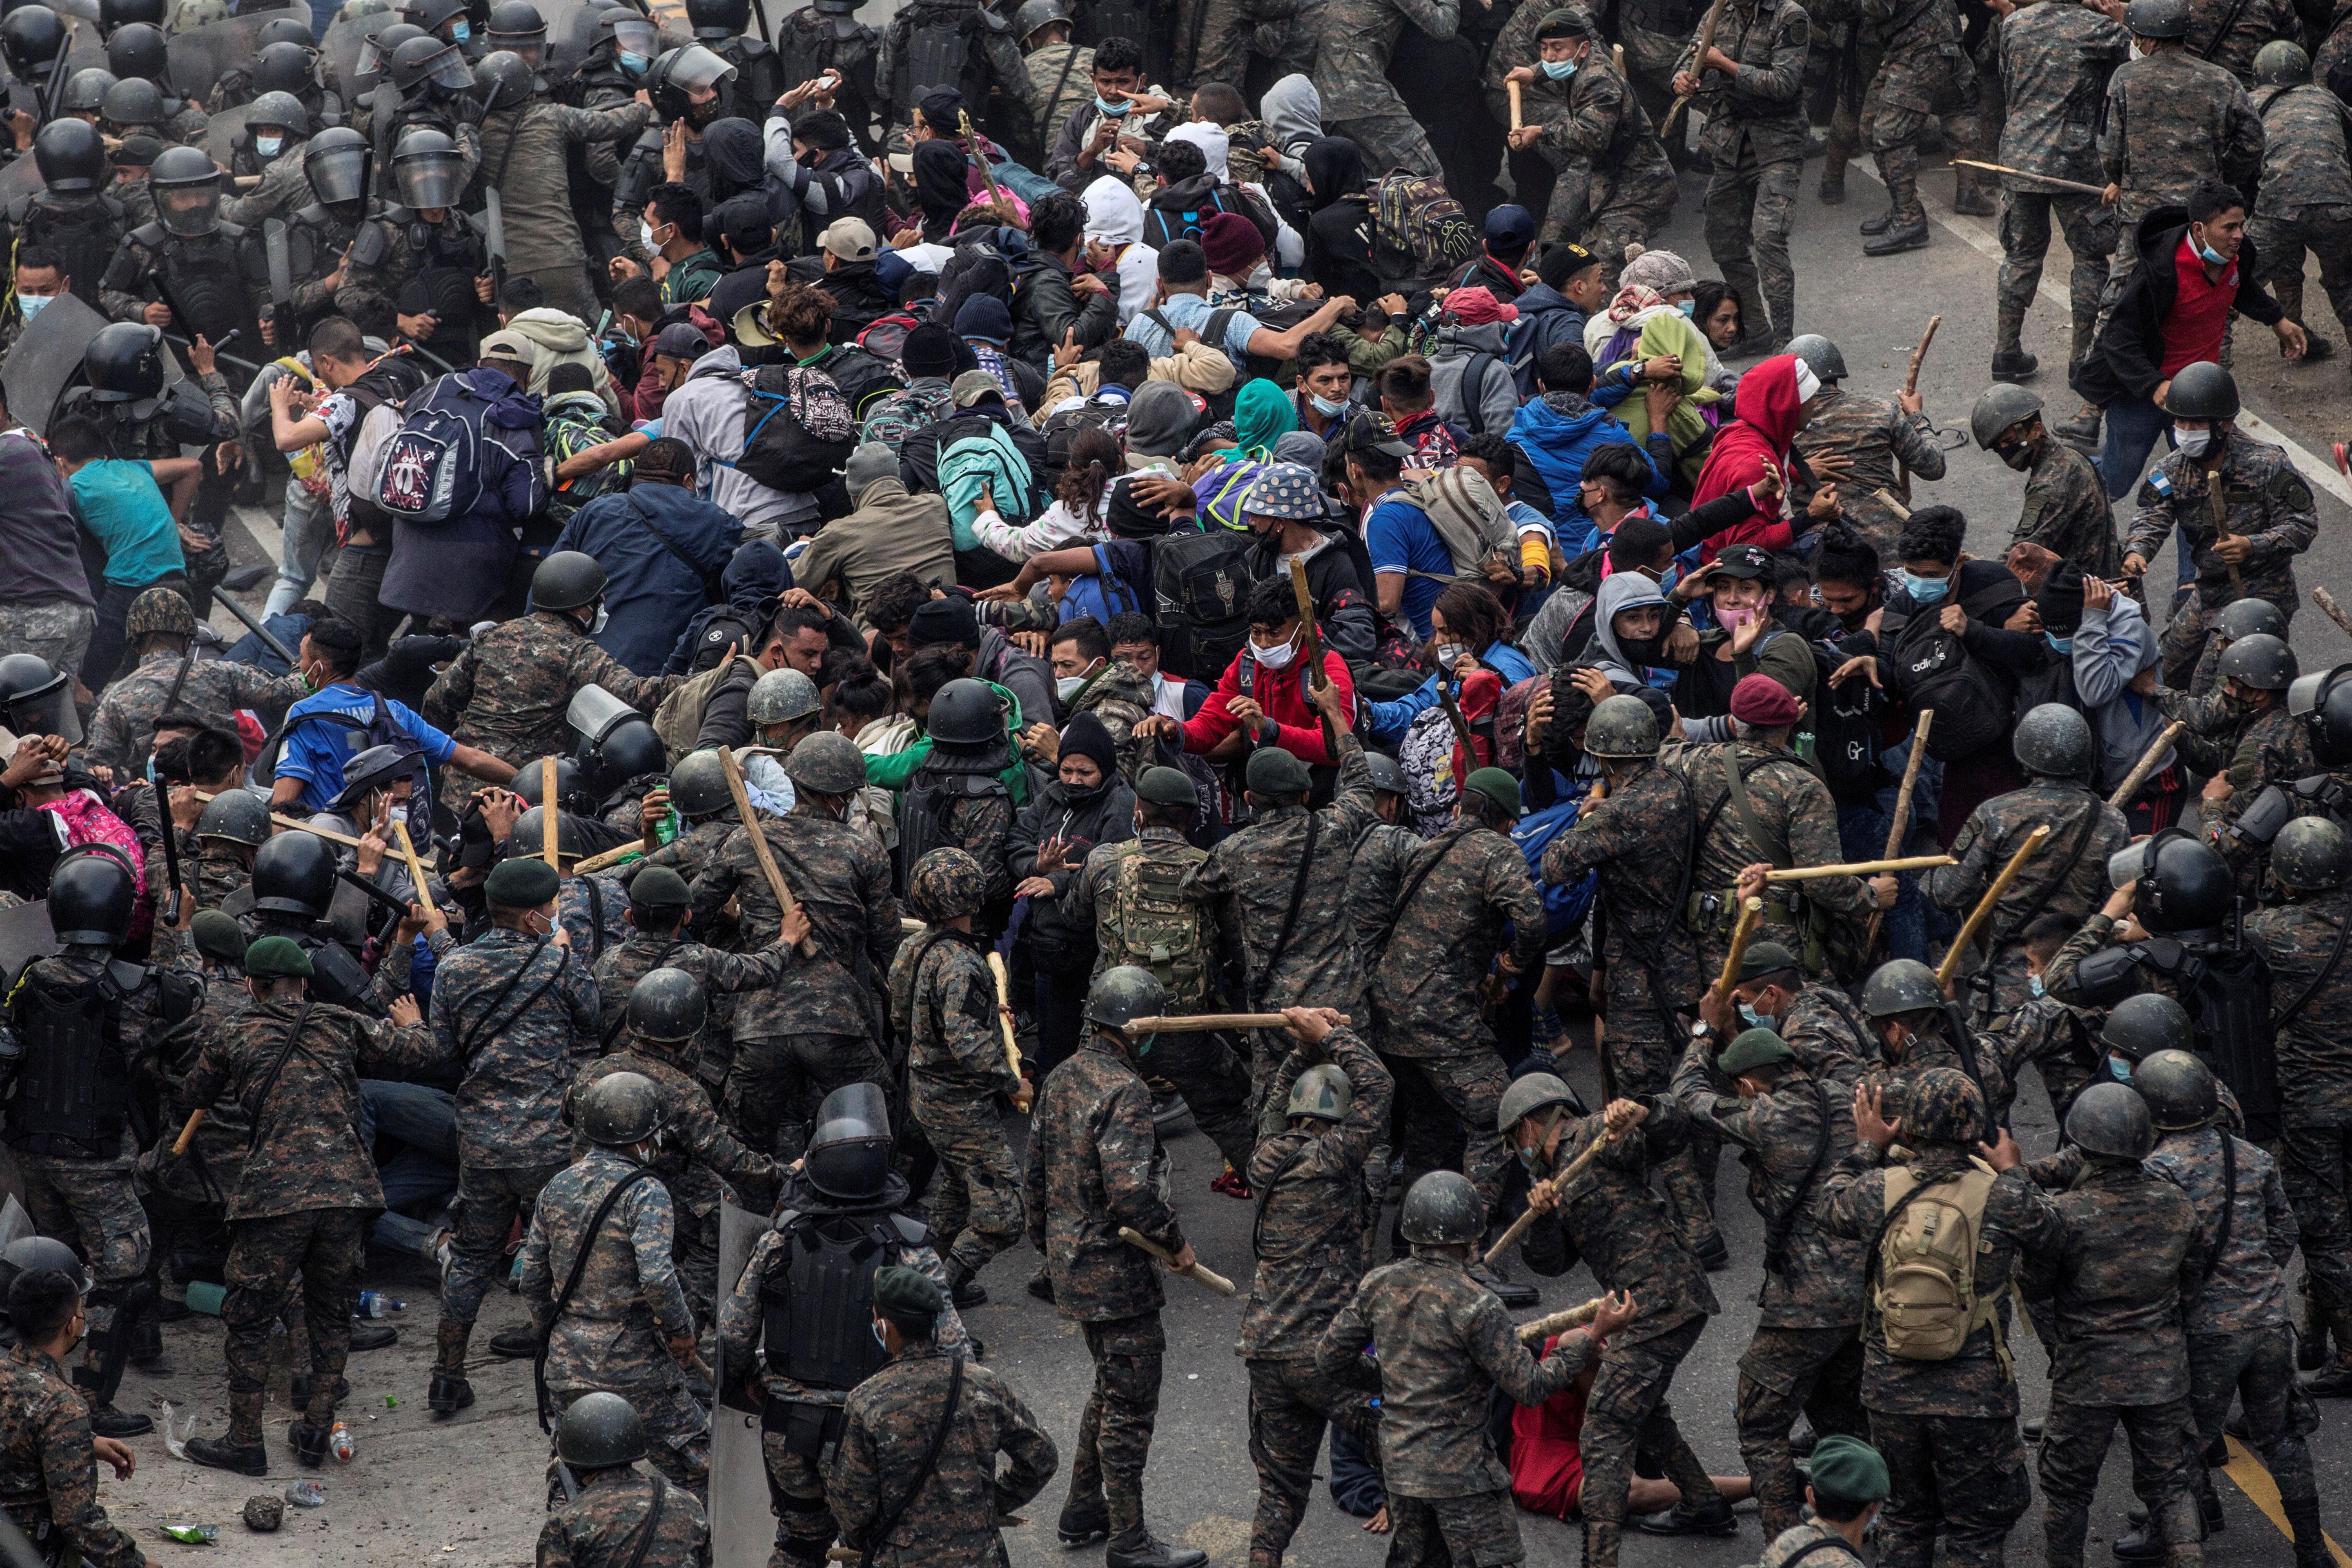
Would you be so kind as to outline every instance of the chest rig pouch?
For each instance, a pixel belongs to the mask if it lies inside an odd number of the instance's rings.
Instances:
[[[123,985],[120,972],[142,973],[129,965],[110,964],[97,979],[62,986],[28,973],[18,994],[14,1018],[23,1048],[4,1123],[6,1144],[31,1155],[68,1158],[105,1158],[116,1154],[128,1122],[130,1069],[122,1041],[122,1006],[131,988]]]

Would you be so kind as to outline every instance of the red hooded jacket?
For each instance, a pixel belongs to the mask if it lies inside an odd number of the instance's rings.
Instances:
[[[1735,404],[1736,419],[1718,430],[1692,496],[1693,507],[1757,483],[1768,462],[1786,476],[1801,400],[1797,393],[1795,356],[1781,354],[1766,359],[1740,378]],[[1724,545],[1752,542],[1770,552],[1784,549],[1795,542],[1792,525],[1777,514],[1756,511],[1732,527],[1706,537],[1700,546],[1701,563],[1710,563]]]

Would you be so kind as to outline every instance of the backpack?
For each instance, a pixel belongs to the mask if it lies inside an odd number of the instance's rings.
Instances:
[[[1471,223],[1460,201],[1449,194],[1441,179],[1400,170],[1378,180],[1371,194],[1374,222],[1373,262],[1384,288],[1393,281],[1410,281],[1426,287],[1434,285],[1479,255],[1484,246],[1479,229]]]
[[[251,776],[265,782],[273,777],[288,735],[308,724],[329,723],[341,726],[344,731],[342,762],[347,763],[362,752],[380,746],[415,748],[415,741],[394,716],[382,695],[371,692],[372,709],[366,720],[344,710],[320,710],[291,717],[274,733],[265,739],[250,770]],[[415,760],[412,799],[421,803],[429,800],[429,776],[425,761],[420,751]]]
[[[1069,466],[1069,449],[1076,435],[1087,429],[1103,430],[1124,444],[1129,405],[1126,400],[1102,400],[1098,395],[1077,407],[1050,414],[1042,429],[1046,444],[1045,479],[1049,487],[1055,486]]]
[[[907,784],[898,813],[899,835],[897,868],[901,890],[910,886],[912,868],[929,850],[945,846],[960,847],[945,832],[949,812],[960,798],[1011,797],[1009,788],[998,773],[938,773],[926,768],[918,770]]]
[[[1531,878],[1543,893],[1547,919],[1548,941],[1555,943],[1566,938],[1589,910],[1598,888],[1598,870],[1591,870],[1565,886],[1549,882],[1543,878],[1542,861],[1549,846],[1575,825],[1581,804],[1581,798],[1572,798],[1522,816],[1512,829],[1511,837],[1523,855]]]
[[[487,472],[490,460],[481,429],[483,401],[460,377],[447,374],[405,405],[399,427],[385,440],[371,496],[376,507],[389,517],[415,523],[438,522],[471,514],[493,483]]]
[[[922,324],[921,319],[908,310],[902,309],[876,319],[858,333],[855,341],[856,347],[871,354],[896,363],[900,361],[905,337],[916,327]]]
[[[877,399],[904,389],[907,382],[894,353],[887,355],[866,348],[861,342],[858,346],[842,345],[831,351],[817,368],[832,379],[848,403],[854,421],[862,423]]]
[[[1149,969],[1160,983],[1171,1003],[1193,1000],[1203,994],[1208,977],[1204,908],[1185,896],[1184,886],[1203,858],[1196,852],[1172,861],[1152,858],[1140,839],[1123,848],[1115,874],[1112,919],[1104,929],[1108,939],[1104,966],[1129,964]]]
[[[695,750],[709,700],[725,679],[739,653],[732,646],[716,664],[682,680],[659,704],[651,719],[654,731],[662,742],[673,764]]]
[[[1197,331],[1202,342],[1216,346],[1234,367],[1236,380],[1223,391],[1213,394],[1200,394],[1207,406],[1203,416],[1209,423],[1231,418],[1237,399],[1239,387],[1252,376],[1247,361],[1254,357],[1244,354],[1237,361],[1224,343],[1233,319],[1243,312],[1234,308],[1213,310]],[[1157,307],[1139,312],[1170,336],[1172,354],[1176,328]]]
[[[978,492],[982,482],[989,488],[1001,516],[1013,524],[1029,521],[1034,515],[1032,478],[1027,461],[1004,426],[987,420],[985,434],[960,436],[939,453],[936,486],[949,504],[954,549],[972,551],[980,545],[972,525],[978,510]]]
[[[848,400],[836,382],[824,371],[796,366],[764,366],[742,375],[750,422],[740,458],[726,465],[773,490],[794,493],[814,491],[835,477],[854,449],[856,426]]]
[[[1094,572],[1073,578],[1065,592],[1059,606],[1060,621],[1065,624],[1086,616],[1107,625],[1114,615],[1146,610],[1124,578],[1111,569],[1099,545],[1093,547],[1097,567]]]
[[[1811,717],[1815,743],[1815,757],[1834,800],[1845,805],[1868,803],[1886,778],[1877,761],[1884,721],[1891,705],[1886,694],[1865,676],[1851,677],[1843,687],[1832,687],[1830,678],[1845,661],[1845,656],[1825,643],[1807,639],[1815,665],[1815,702]]]
[[[1887,1212],[1875,1248],[1878,1277],[1873,1299],[1889,1355],[1906,1361],[1939,1362],[1957,1356],[1976,1328],[1990,1322],[1998,1338],[1994,1300],[1977,1296],[1974,1271],[1987,1203],[1997,1175],[1990,1166],[1972,1159],[1969,1170],[1920,1186],[1907,1167],[1886,1172],[1885,1192]]]
[[[2012,693],[1999,676],[1969,653],[1959,637],[1942,629],[1938,609],[1898,617],[1902,624],[1892,628],[1891,650],[1895,688],[1907,709],[1935,709],[1938,716],[1927,741],[1928,755],[1942,763],[1958,762],[1999,740],[2012,727]],[[1958,601],[1972,621],[2000,622],[1989,611],[2022,595],[2015,578],[2004,572],[2000,578]]]
[[[1153,614],[1161,632],[1163,658],[1170,671],[1214,684],[1247,640],[1246,602],[1255,578],[1247,559],[1255,539],[1220,529],[1198,533],[1172,533],[1152,541]]]
[[[1223,184],[1210,186],[1199,205],[1185,208],[1165,207],[1155,205],[1147,205],[1144,213],[1145,229],[1143,243],[1158,250],[1181,238],[1199,242],[1206,221],[1215,215],[1237,211],[1224,203]]]
[[[1495,355],[1480,352],[1467,356],[1457,390],[1466,433],[1473,436],[1486,433],[1486,425],[1482,405],[1489,378],[1499,371],[1508,372],[1506,362]]]

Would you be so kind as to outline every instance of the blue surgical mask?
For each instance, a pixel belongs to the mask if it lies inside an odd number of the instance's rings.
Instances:
[[[1108,118],[1121,118],[1132,111],[1132,102],[1126,100],[1113,102],[1106,100],[1098,95],[1094,99],[1095,106],[1101,114]]]
[[[275,158],[284,147],[284,138],[276,136],[257,136],[255,141],[256,153],[262,158]]]
[[[646,56],[624,51],[619,54],[618,62],[624,71],[633,76],[643,76],[652,63]]]
[[[870,1324],[872,1332],[877,1343],[887,1350],[887,1342],[885,1338],[882,1326],[877,1321]]]
[[[1543,72],[1550,79],[1557,81],[1565,80],[1572,77],[1579,68],[1575,61],[1547,61],[1538,62]]]
[[[1738,1006],[1738,1011],[1744,1024],[1750,1028],[1772,1027],[1772,1020],[1760,1014],[1751,1005],[1741,1002]]]
[[[2043,635],[2048,646],[2054,651],[2060,653],[2070,653],[2074,638],[2070,637],[2062,637],[2045,631]]]
[[[2037,973],[2029,975],[2029,989],[2032,997],[2039,999],[2046,994],[2042,977]]]
[[[1695,318],[1695,298],[1681,300],[1676,302],[1676,309],[1687,318]]]
[[[2133,1082],[2133,1064],[2118,1057],[2109,1055],[2105,1059],[2110,1077],[2116,1081],[2128,1085]]]
[[[23,320],[28,323],[51,301],[52,296],[34,296],[18,293],[16,299]]]
[[[159,782],[156,775],[156,765],[154,757],[151,754],[145,763],[144,776],[151,785],[157,785]]]
[[[1347,404],[1343,401],[1337,401],[1316,395],[1310,394],[1310,399],[1315,409],[1326,417],[1337,417],[1346,411]]]
[[[454,22],[452,28],[451,42],[460,46],[470,40],[470,25],[467,20],[460,19]]]
[[[2200,240],[2193,242],[2200,257],[2207,265],[2218,267],[2227,265],[2227,258]]]
[[[1931,605],[1943,599],[1948,592],[1950,585],[1948,578],[1931,578],[1922,577],[1904,569],[1898,569],[1897,576],[1914,603],[1920,605]]]

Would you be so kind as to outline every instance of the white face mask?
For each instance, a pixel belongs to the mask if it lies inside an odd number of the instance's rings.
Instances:
[[[1469,651],[1463,645],[1446,644],[1438,647],[1433,651],[1440,668],[1450,671],[1458,661]]]
[[[640,224],[641,243],[645,250],[649,254],[657,253],[661,247],[661,242],[657,242],[655,237],[656,232],[655,226],[641,217]],[[665,225],[661,226],[667,227],[671,226]]]
[[[1056,694],[1059,699],[1066,701],[1073,698],[1087,683],[1087,678],[1084,676],[1066,676],[1056,678]]]
[[[282,137],[266,136],[255,138],[255,146],[257,153],[263,158],[275,158],[282,149],[284,142]]]
[[[2191,458],[2199,458],[2205,454],[2210,446],[2213,433],[2210,427],[2201,429],[2176,429],[2175,437],[2179,450]]]
[[[593,623],[586,634],[592,637],[599,635],[607,628],[609,622],[609,609],[601,600],[597,605]]]
[[[1277,670],[1286,668],[1297,656],[1297,645],[1294,639],[1270,647],[1253,644],[1251,650],[1255,660],[1266,668]]]

